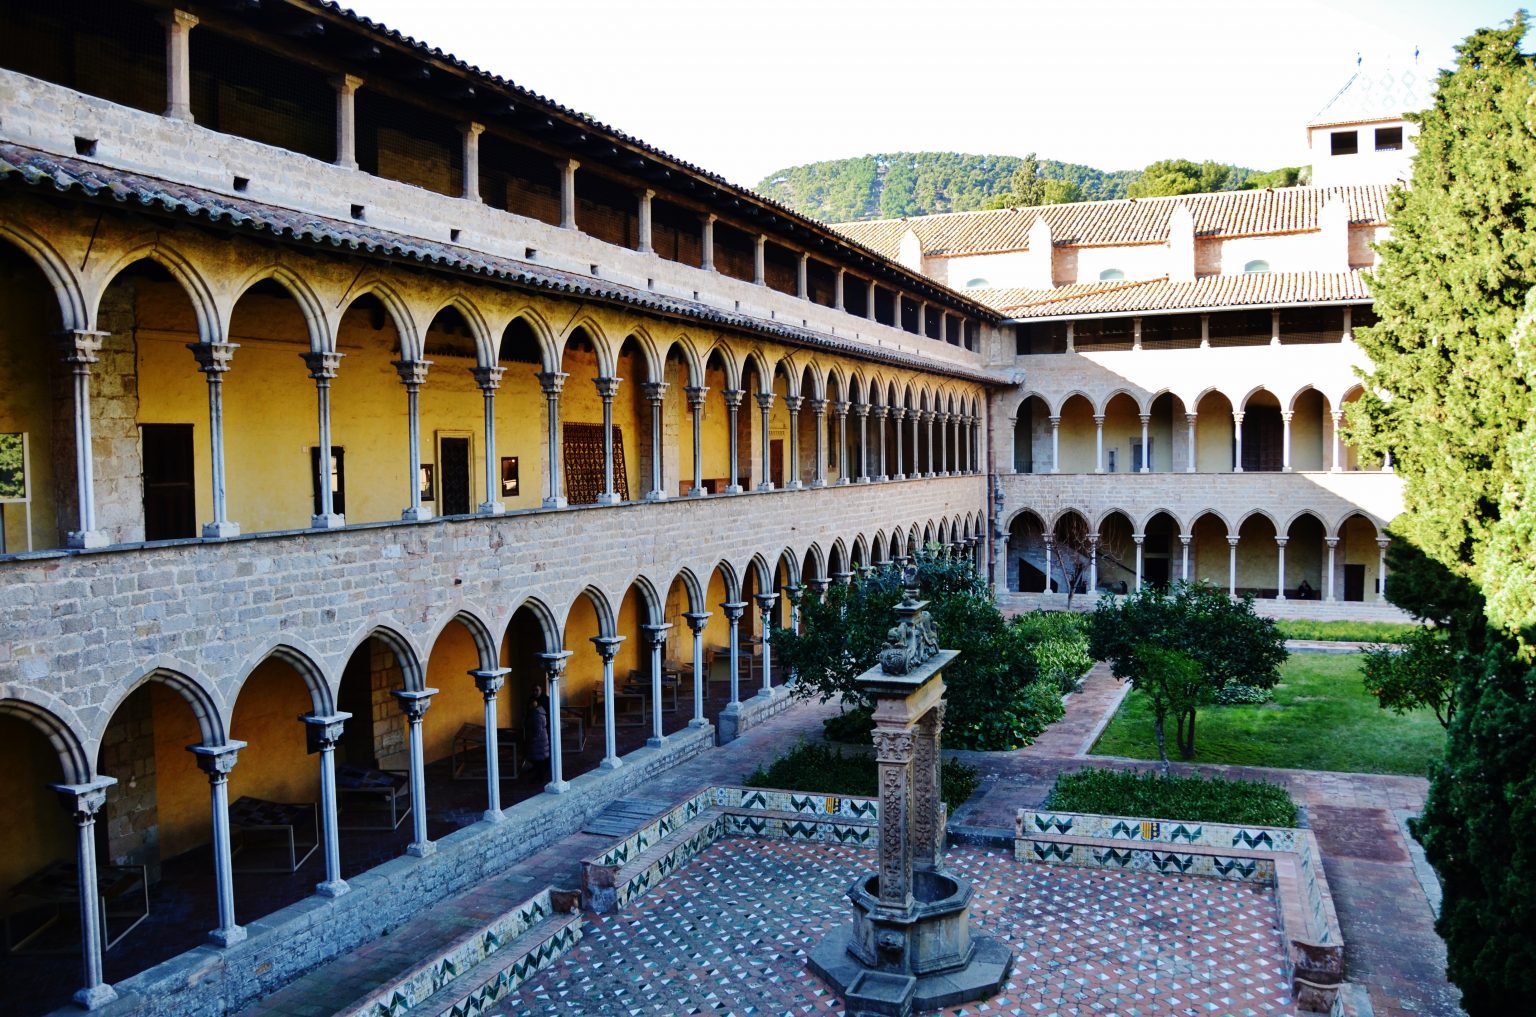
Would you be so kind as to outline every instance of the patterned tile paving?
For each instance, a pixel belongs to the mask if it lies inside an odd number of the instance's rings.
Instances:
[[[949,865],[975,885],[972,913],[977,930],[1006,938],[1017,954],[1013,974],[1000,997],[945,1011],[953,1017],[1016,1015],[1035,1017],[1294,1017],[1282,974],[1273,893],[1255,884],[1128,872],[1022,865],[1004,851],[957,847],[948,853]],[[485,1011],[509,1017],[608,1015],[807,1015],[841,1013],[840,1000],[804,968],[805,952],[848,916],[844,891],[855,875],[873,866],[873,853],[866,848],[821,842],[729,838],[719,841],[621,913],[589,918],[583,939],[552,965]]]

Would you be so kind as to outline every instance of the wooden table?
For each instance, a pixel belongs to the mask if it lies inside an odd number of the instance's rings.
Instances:
[[[483,779],[485,775],[484,752],[486,734],[484,724],[464,723],[457,731],[452,742],[450,762],[452,779],[459,780]],[[500,780],[507,781],[516,779],[518,774],[518,751],[517,732],[510,728],[497,728],[498,767]]]
[[[367,811],[388,812],[388,820],[383,824],[341,823],[341,827],[347,829],[380,830],[392,830],[397,828],[411,810],[407,772],[378,770],[342,764],[337,770],[337,782],[338,796],[373,805]],[[405,803],[403,812],[399,807],[403,798]]]
[[[236,868],[249,872],[293,873],[317,850],[319,842],[317,809],[314,803],[281,803],[243,795],[229,806],[229,816],[232,830],[242,835],[234,850],[236,857],[250,846],[251,835],[274,837],[280,843],[277,858],[272,864],[252,863],[248,852],[244,864],[237,864]],[[310,833],[307,838],[297,835],[304,828]]]
[[[38,941],[42,934],[61,923],[79,924],[79,869],[73,861],[58,861],[47,866],[12,888],[6,901],[4,923],[7,950],[12,953],[70,953],[80,951],[79,929],[65,938],[63,945],[43,947]],[[142,865],[100,865],[97,876],[97,902],[104,941],[103,950],[110,950],[148,917],[150,908],[146,867]],[[42,919],[39,925],[18,933],[16,926],[29,914],[39,914]],[[120,926],[114,935],[111,924],[116,919]]]

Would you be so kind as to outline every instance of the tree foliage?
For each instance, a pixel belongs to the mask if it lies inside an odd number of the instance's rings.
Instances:
[[[1383,709],[1389,709],[1399,714],[1422,708],[1431,708],[1442,725],[1447,727],[1455,715],[1458,655],[1445,634],[1428,628],[1421,628],[1408,636],[1399,647],[1381,646],[1366,650],[1362,678],[1367,690],[1377,698]]]
[[[1178,746],[1183,758],[1192,758],[1195,751],[1195,723],[1199,707],[1211,703],[1218,689],[1230,684],[1269,689],[1279,682],[1279,666],[1287,657],[1283,638],[1273,620],[1256,615],[1251,596],[1236,600],[1207,582],[1177,582],[1162,590],[1149,584],[1124,598],[1101,598],[1090,624],[1090,652],[1095,659],[1109,660],[1113,675],[1152,695],[1155,710],[1160,700],[1167,716],[1174,717]],[[1198,670],[1193,681],[1184,670],[1180,657],[1192,661]]]

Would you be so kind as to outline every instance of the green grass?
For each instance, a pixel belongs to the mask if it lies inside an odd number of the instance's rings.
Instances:
[[[1444,749],[1444,731],[1428,709],[1400,716],[1382,709],[1364,689],[1360,675],[1362,654],[1293,654],[1282,667],[1282,679],[1272,703],[1253,706],[1210,706],[1198,712],[1195,762],[1339,771],[1423,775]],[[1156,759],[1156,747],[1152,716],[1145,694],[1132,690],[1093,750],[1094,754]],[[1171,721],[1168,732],[1168,752],[1178,761]]]
[[[1165,780],[1158,773],[1147,772],[1089,769],[1059,776],[1044,805],[1046,809],[1125,817],[1288,827],[1296,825],[1296,807],[1286,789],[1266,782],[1178,777]]]
[[[1395,642],[1420,626],[1405,623],[1377,622],[1281,620],[1277,622],[1278,628],[1287,639],[1326,641],[1350,641],[1376,643]]]
[[[859,797],[876,797],[878,793],[876,760],[871,754],[855,752],[847,755],[843,750],[818,742],[801,742],[765,767],[761,765],[745,779],[744,786]],[[977,768],[952,758],[944,758],[940,770],[940,794],[952,815],[974,792],[979,784],[979,772]]]

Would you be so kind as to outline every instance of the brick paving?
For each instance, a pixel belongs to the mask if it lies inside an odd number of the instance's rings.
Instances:
[[[1170,1017],[1187,1014],[1285,1016],[1293,1014],[1283,978],[1274,896],[1268,888],[1239,882],[1027,865],[1001,850],[959,846],[948,851],[947,864],[974,885],[972,916],[977,932],[1005,938],[1016,954],[1013,972],[997,998],[943,1010],[946,1015],[1111,1014],[1123,1017]],[[624,913],[589,918],[582,941],[490,1012],[508,1017],[626,1014],[840,1014],[840,1001],[806,967],[805,955],[829,931],[850,921],[844,890],[857,874],[874,868],[870,849],[802,842],[734,838],[715,844]]]

